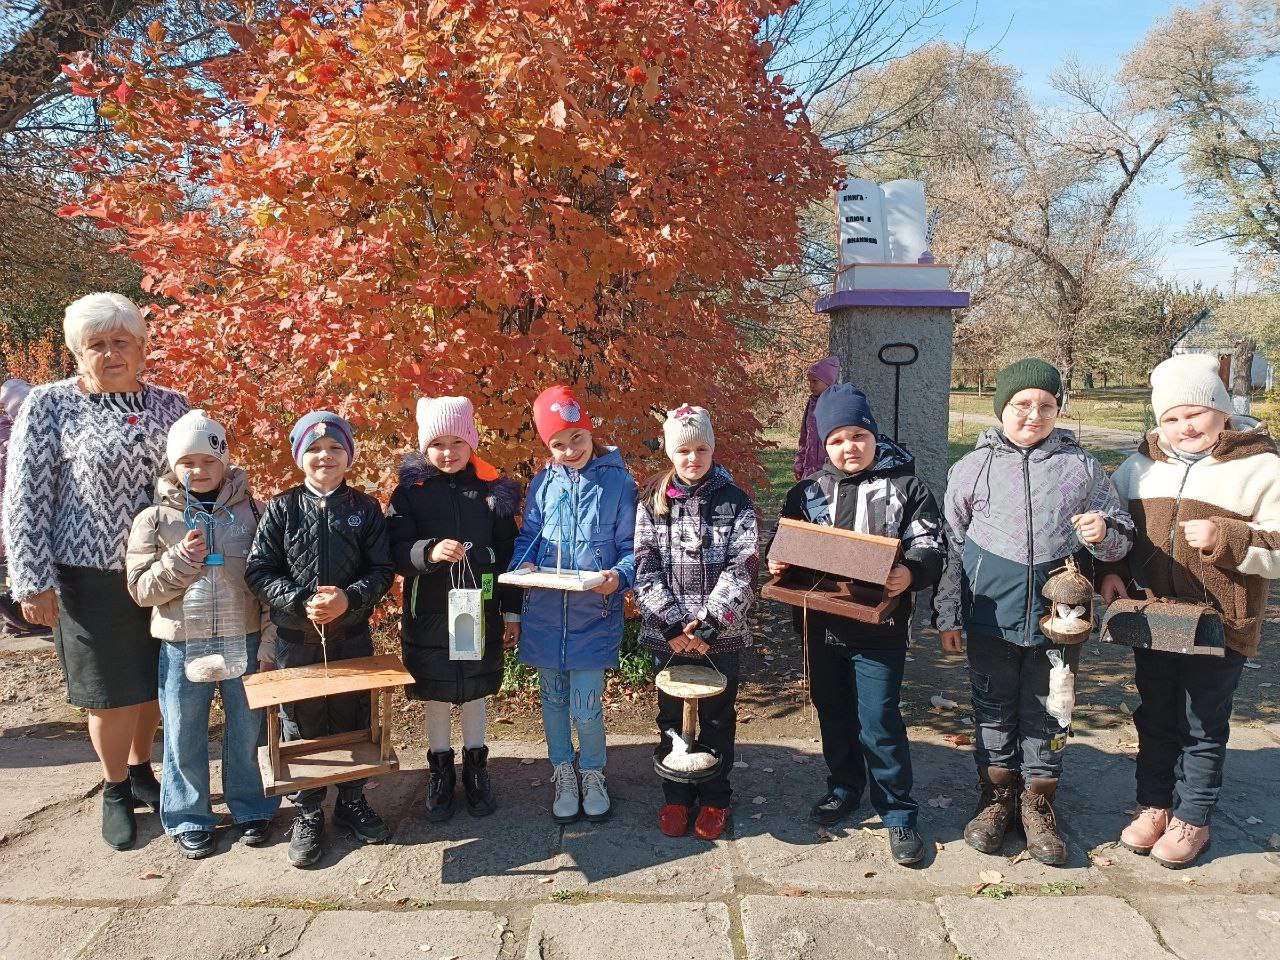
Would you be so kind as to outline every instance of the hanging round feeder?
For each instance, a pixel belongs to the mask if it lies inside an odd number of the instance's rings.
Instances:
[[[653,764],[656,773],[669,781],[688,784],[702,783],[719,775],[723,762],[721,753],[697,741],[698,711],[698,700],[722,694],[727,686],[727,678],[713,667],[690,665],[679,665],[664,669],[656,676],[656,685],[663,693],[683,700],[682,727],[679,736],[683,746],[672,741],[672,749],[667,749],[664,740],[655,751]]]
[[[1070,645],[1083,643],[1089,636],[1094,626],[1094,592],[1092,583],[1080,571],[1074,557],[1068,557],[1064,566],[1052,573],[1042,588],[1042,594],[1049,603],[1049,612],[1040,619],[1040,631],[1055,644]]]

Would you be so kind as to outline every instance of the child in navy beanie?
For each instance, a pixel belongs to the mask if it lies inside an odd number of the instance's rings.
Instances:
[[[818,712],[824,757],[829,769],[826,792],[813,806],[809,817],[825,827],[841,821],[858,807],[864,789],[890,835],[890,851],[896,862],[910,866],[923,857],[923,843],[916,829],[918,806],[911,795],[913,781],[907,734],[899,706],[912,610],[911,593],[932,586],[941,571],[944,555],[939,508],[927,485],[914,475],[913,456],[899,445],[879,436],[878,425],[864,392],[849,384],[835,384],[822,393],[814,413],[828,459],[821,469],[794,486],[785,498],[782,517],[901,540],[902,557],[885,582],[888,595],[902,597],[887,621],[874,625],[811,610],[807,611],[806,646],[812,700]],[[770,559],[769,570],[776,577],[787,565]]]

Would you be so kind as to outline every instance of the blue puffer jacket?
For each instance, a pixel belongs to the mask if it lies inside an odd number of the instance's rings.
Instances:
[[[635,570],[633,544],[638,488],[616,447],[592,459],[582,471],[555,465],[545,468],[533,479],[526,499],[522,528],[515,545],[511,570],[525,562],[554,567],[557,541],[561,542],[563,568],[597,571],[611,569],[620,577],[619,589],[607,597],[595,592],[574,592],[532,588],[525,590],[520,645],[520,662],[533,667],[562,670],[597,670],[616,666],[623,630],[623,593],[633,586]]]

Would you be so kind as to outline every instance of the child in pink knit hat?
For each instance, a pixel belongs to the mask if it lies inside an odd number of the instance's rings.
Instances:
[[[793,468],[794,479],[798,482],[824,466],[827,457],[823,441],[816,428],[815,413],[818,399],[826,389],[836,382],[839,376],[840,364],[838,357],[829,356],[814,363],[808,368],[807,377],[810,392],[802,420],[797,452]]]

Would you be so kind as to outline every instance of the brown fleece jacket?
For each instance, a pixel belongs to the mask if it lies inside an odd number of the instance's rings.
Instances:
[[[1138,538],[1126,561],[1101,566],[1101,572],[1120,574],[1132,596],[1137,583],[1150,588],[1157,596],[1209,602],[1222,615],[1228,647],[1250,657],[1257,653],[1270,579],[1280,578],[1280,453],[1265,427],[1224,431],[1207,458],[1193,462],[1180,460],[1154,429],[1112,477],[1117,491],[1133,518]],[[1210,554],[1189,546],[1177,523],[1196,519],[1213,519],[1219,530],[1219,544]]]

